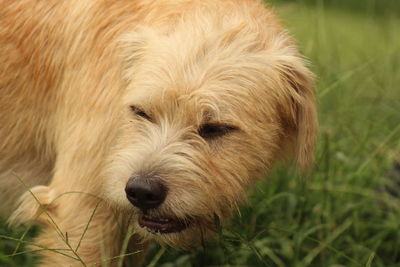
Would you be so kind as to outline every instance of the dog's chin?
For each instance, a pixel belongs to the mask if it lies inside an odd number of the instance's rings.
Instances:
[[[200,219],[192,216],[186,216],[185,218],[181,218],[171,215],[160,215],[155,212],[149,213],[138,212],[136,223],[136,234],[145,240],[154,240],[159,243],[163,243],[173,247],[188,250],[192,249],[198,246],[198,245],[211,238],[212,235],[215,235],[215,229],[213,230],[209,223],[202,222]]]

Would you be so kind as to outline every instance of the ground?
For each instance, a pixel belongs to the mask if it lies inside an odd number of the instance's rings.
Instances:
[[[383,193],[381,189],[389,177],[391,167],[400,150],[400,7],[396,0],[332,1],[315,0],[281,1],[276,0],[272,2],[276,11],[299,42],[302,52],[310,59],[311,67],[318,77],[316,89],[319,111],[320,129],[315,169],[308,178],[300,177],[289,167],[277,167],[269,179],[259,184],[249,195],[249,205],[242,208],[238,214],[230,223],[222,225],[219,239],[192,252],[179,251],[153,245],[146,259],[147,266],[345,266],[398,266],[400,262],[400,200]],[[24,253],[24,246],[12,239],[19,239],[24,235],[26,228],[8,229],[3,221],[0,225],[0,266],[33,266],[34,260],[32,253]],[[39,229],[31,229],[24,240],[28,240]]]

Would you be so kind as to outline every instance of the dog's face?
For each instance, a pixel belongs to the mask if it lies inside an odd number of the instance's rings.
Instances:
[[[242,25],[213,27],[214,32],[188,30],[181,27],[165,35],[144,27],[126,38],[125,73],[127,91],[122,108],[123,112],[119,134],[111,154],[104,188],[107,199],[122,211],[134,211],[137,233],[145,238],[152,238],[179,247],[188,248],[196,245],[216,230],[215,219],[229,217],[243,199],[246,191],[256,179],[265,175],[276,160],[291,152],[295,155],[299,165],[304,166],[311,163],[316,123],[311,74],[304,66],[285,33],[259,41],[262,34]]]

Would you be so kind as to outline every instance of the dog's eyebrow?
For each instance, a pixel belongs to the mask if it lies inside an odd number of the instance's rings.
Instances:
[[[210,124],[218,126],[229,126],[238,129],[240,129],[241,128],[237,125],[241,125],[240,124],[237,120],[228,118],[232,116],[229,116],[229,114],[226,114],[226,117],[222,112],[214,114],[216,113],[208,111],[207,111],[203,113],[201,124]]]

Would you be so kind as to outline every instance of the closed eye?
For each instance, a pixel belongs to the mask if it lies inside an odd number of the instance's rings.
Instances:
[[[135,106],[130,106],[131,111],[136,115],[150,121],[152,120],[150,116],[141,109]]]
[[[207,140],[209,140],[221,137],[233,131],[234,131],[239,129],[235,126],[223,124],[213,123],[208,123],[200,126],[198,132],[200,136]]]

